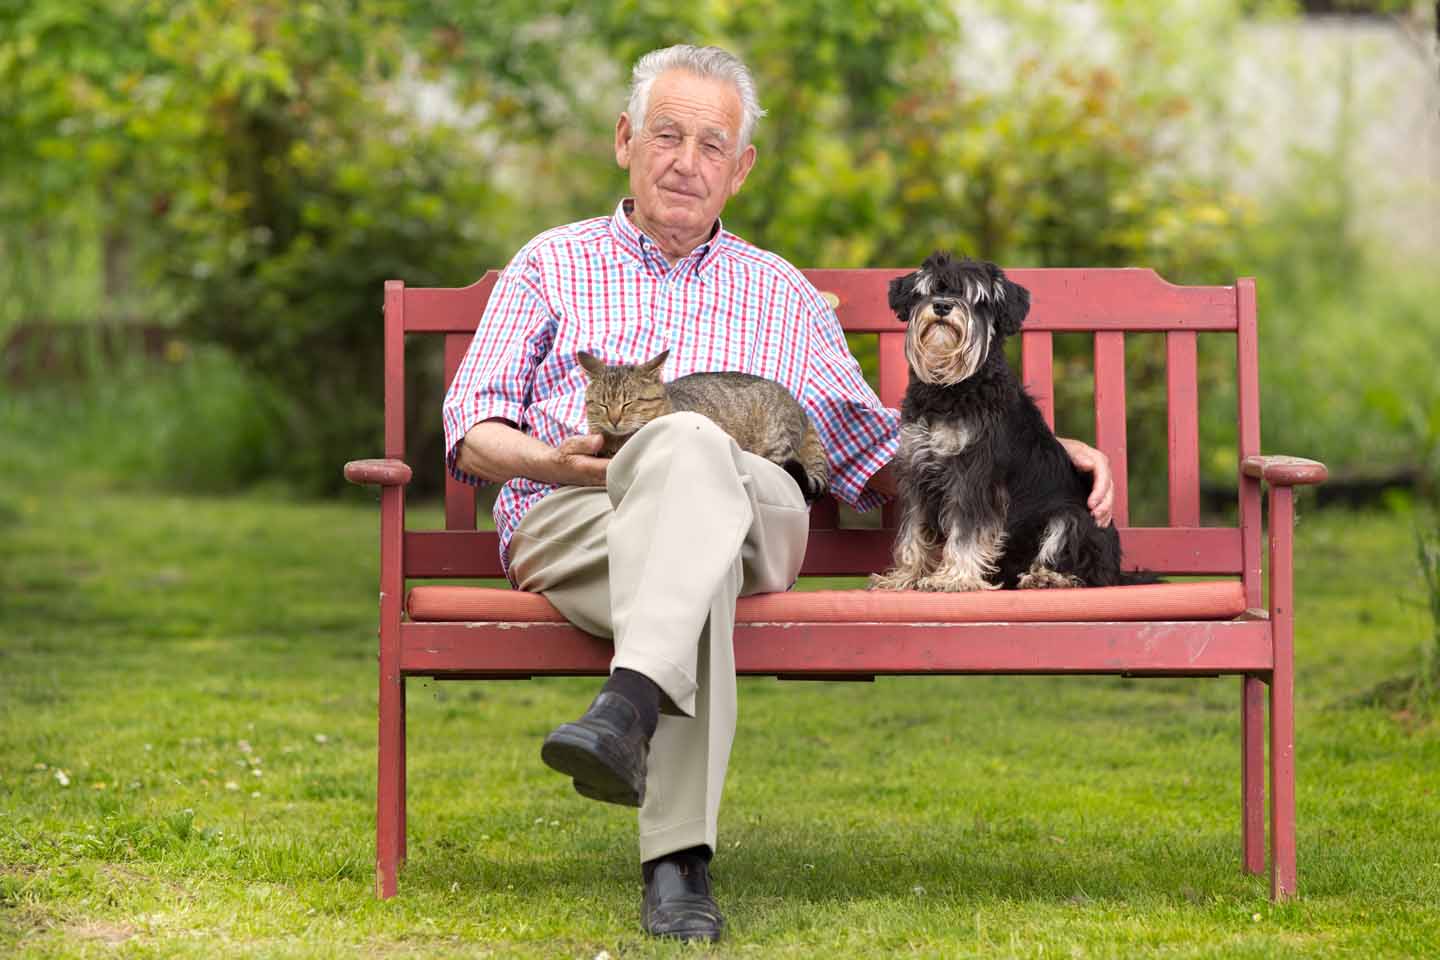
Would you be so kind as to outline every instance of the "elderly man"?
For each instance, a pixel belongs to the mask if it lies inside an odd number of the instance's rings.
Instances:
[[[639,808],[643,928],[652,935],[714,941],[724,926],[707,875],[737,711],[732,631],[736,596],[789,589],[801,566],[808,529],[807,507],[794,480],[771,462],[740,450],[716,425],[692,412],[658,418],[637,431],[612,460],[598,458],[601,436],[585,434],[585,377],[574,355],[584,349],[610,363],[636,363],[670,349],[666,380],[702,370],[739,370],[777,380],[799,397],[827,448],[834,494],[863,511],[894,492],[888,463],[897,449],[898,414],[883,407],[862,377],[830,307],[793,266],[725,231],[718,218],[727,200],[741,188],[756,159],[751,133],[761,113],[746,66],[724,50],[683,45],[652,52],[636,62],[629,104],[616,123],[615,154],[633,192],[611,215],[549,230],[525,245],[503,272],[443,407],[450,469],[467,482],[504,482],[494,509],[503,560],[516,587],[543,593],[574,625],[615,642],[610,677],[583,717],[546,737],[541,756],[586,797]],[[1104,457],[1084,444],[1066,442],[1077,465],[1096,474],[1092,508],[1108,523],[1110,480]]]

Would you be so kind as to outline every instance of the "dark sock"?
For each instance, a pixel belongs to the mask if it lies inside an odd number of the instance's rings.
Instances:
[[[647,885],[651,882],[656,865],[662,861],[671,860],[675,861],[688,859],[696,866],[707,866],[714,853],[708,845],[700,845],[694,847],[672,852],[651,860],[642,862],[642,879]]]
[[[657,685],[643,674],[624,668],[616,668],[605,683],[602,692],[613,692],[622,696],[635,706],[644,730],[647,736],[653,736],[658,723],[659,707],[661,692]]]

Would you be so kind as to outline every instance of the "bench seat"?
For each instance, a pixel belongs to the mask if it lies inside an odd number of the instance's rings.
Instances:
[[[1244,614],[1246,607],[1243,585],[1239,580],[1198,581],[1064,590],[992,591],[952,594],[893,591],[839,590],[761,594],[738,599],[736,607],[736,623],[917,623],[1050,622],[1108,622],[1230,620]],[[430,585],[410,589],[405,610],[413,622],[563,622],[563,616],[540,594],[500,588]]]

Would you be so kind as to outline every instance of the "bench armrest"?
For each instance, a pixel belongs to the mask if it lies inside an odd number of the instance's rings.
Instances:
[[[344,467],[344,476],[349,482],[359,485],[398,486],[402,487],[408,484],[412,477],[412,470],[406,463],[397,459],[367,459],[347,462]]]
[[[1314,485],[1324,482],[1328,476],[1328,470],[1322,462],[1289,456],[1255,456],[1244,457],[1241,467],[1244,476],[1262,480],[1272,486]]]

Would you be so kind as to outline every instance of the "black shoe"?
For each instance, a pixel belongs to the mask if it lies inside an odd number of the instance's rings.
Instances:
[[[585,797],[637,808],[643,803],[649,742],[637,710],[629,700],[618,694],[602,691],[578,721],[561,725],[546,738],[541,751],[543,761],[552,768],[573,778],[575,789]]]
[[[655,866],[651,880],[646,883],[642,908],[642,928],[651,935],[690,941],[718,942],[724,927],[724,919],[711,893],[708,868],[703,859],[687,857],[673,860],[660,860]]]

